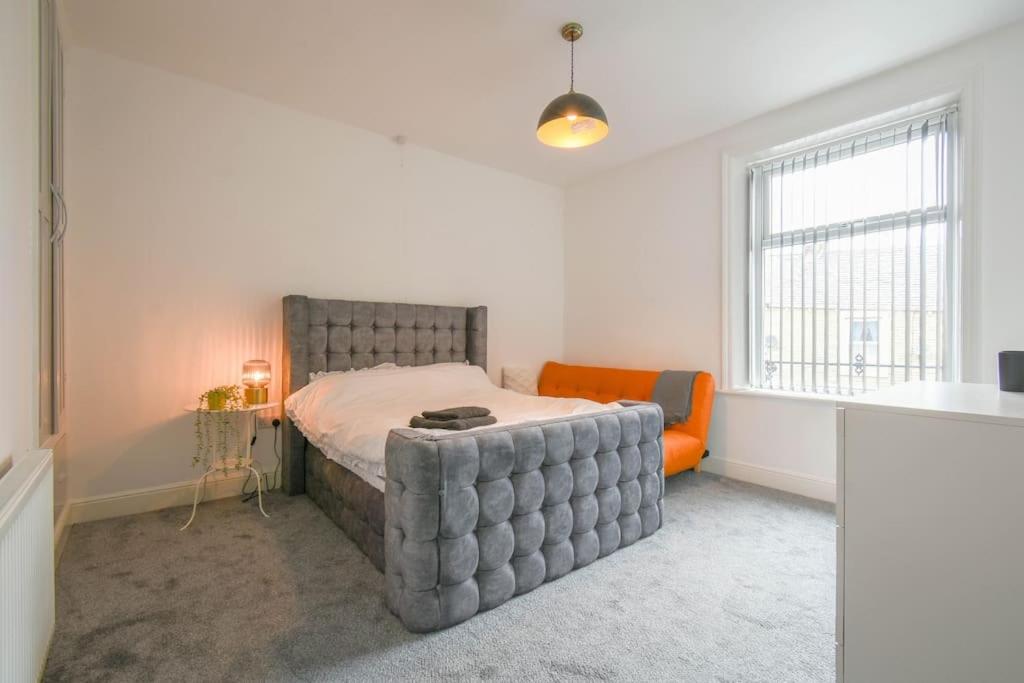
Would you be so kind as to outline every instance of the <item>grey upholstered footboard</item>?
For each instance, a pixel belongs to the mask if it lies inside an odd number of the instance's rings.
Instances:
[[[405,429],[391,431],[386,445],[385,536],[387,606],[413,631],[426,632],[454,625],[585,565],[660,529],[664,486],[663,457],[663,413],[656,404],[638,403],[605,412],[516,426],[436,436]]]

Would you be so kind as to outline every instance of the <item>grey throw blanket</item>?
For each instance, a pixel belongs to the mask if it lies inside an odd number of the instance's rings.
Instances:
[[[663,409],[666,426],[686,422],[691,412],[693,383],[698,371],[662,371],[658,377],[651,397],[651,401],[659,404]]]
[[[484,417],[490,415],[490,410],[484,407],[470,406],[457,407],[434,411],[423,411],[421,415],[425,418],[435,420],[450,420],[471,418]]]
[[[496,417],[488,415],[486,416],[470,417],[455,419],[430,419],[426,417],[418,416],[414,416],[410,421],[410,427],[416,428],[431,429],[465,430],[488,425],[495,424],[497,421]]]

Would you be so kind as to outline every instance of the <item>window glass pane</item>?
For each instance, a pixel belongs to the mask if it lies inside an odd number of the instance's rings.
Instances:
[[[934,124],[926,128],[909,126],[883,134],[876,134],[868,138],[817,150],[797,157],[774,162],[768,168],[772,209],[769,218],[769,233],[778,233],[852,221],[861,218],[899,213],[908,210],[938,206],[940,199],[936,179],[939,175],[937,146],[942,142]]]

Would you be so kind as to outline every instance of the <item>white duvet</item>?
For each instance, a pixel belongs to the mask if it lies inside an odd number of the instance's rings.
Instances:
[[[468,405],[487,407],[498,421],[495,427],[549,418],[602,411],[619,404],[602,404],[583,399],[554,398],[526,395],[495,387],[481,368],[460,363],[445,363],[415,367],[388,367],[352,372],[329,373],[316,379],[286,399],[285,408],[289,417],[305,436],[327,456],[351,470],[382,491],[384,487],[385,442],[390,429],[408,426],[411,417],[425,411]],[[444,430],[420,430],[429,433],[445,433]]]

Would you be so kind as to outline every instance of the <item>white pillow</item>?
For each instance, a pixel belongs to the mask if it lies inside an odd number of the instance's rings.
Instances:
[[[398,367],[395,363],[385,362],[369,368],[344,370],[345,371],[321,371],[309,373],[309,381],[312,382],[329,375],[342,373],[363,372],[370,372],[385,369],[392,369]]]
[[[536,369],[521,367],[503,367],[502,372],[502,387],[522,394],[533,395],[538,395],[538,373]]]

